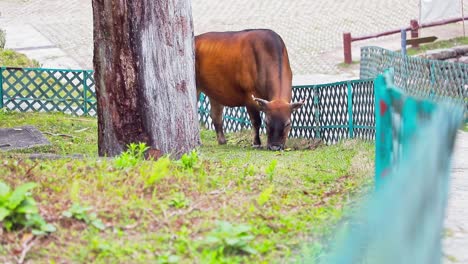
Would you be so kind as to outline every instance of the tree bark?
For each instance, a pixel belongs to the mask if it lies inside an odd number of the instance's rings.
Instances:
[[[151,148],[153,153],[170,154],[177,159],[183,153],[190,151],[200,143],[195,84],[195,66],[193,26],[190,0],[93,0],[94,34],[94,63],[98,112],[98,135],[99,155],[114,156],[120,154],[131,142],[146,142]]]

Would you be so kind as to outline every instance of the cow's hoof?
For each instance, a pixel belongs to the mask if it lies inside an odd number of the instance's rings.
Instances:
[[[218,144],[220,145],[224,145],[228,142],[224,139],[222,140],[218,140]]]
[[[262,148],[261,147],[261,145],[259,144],[253,144],[252,147],[258,149]]]

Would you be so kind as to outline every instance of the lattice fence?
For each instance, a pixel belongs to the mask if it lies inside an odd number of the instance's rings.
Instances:
[[[77,115],[89,115],[94,116],[96,113],[96,104],[93,75],[93,71],[75,70],[51,69],[21,68],[13,68],[1,67],[0,82],[2,88],[0,91],[0,107],[5,107],[11,110],[15,110],[24,112],[29,111],[51,112],[54,111]]]
[[[374,139],[374,129],[375,125],[374,110],[374,103],[373,80],[357,80],[329,84],[317,85],[293,86],[293,101],[305,100],[305,104],[298,110],[292,114],[292,120],[291,129],[289,137],[296,138],[320,138],[329,144],[335,143],[342,139],[349,138]],[[251,128],[250,120],[245,107],[224,108],[224,128],[226,132],[235,132]],[[209,101],[202,93],[199,103],[199,114],[200,121],[206,128],[213,129],[210,113],[210,106]],[[266,131],[263,126],[262,132]]]
[[[331,253],[324,254],[320,262],[313,258],[303,263],[388,263],[442,263],[441,236],[449,188],[450,162],[457,132],[463,119],[463,104],[431,101],[417,97],[409,96],[401,89],[393,85],[391,70],[378,77],[375,82],[377,127],[376,132],[376,191],[363,201],[360,210],[356,210],[351,220],[347,219],[346,223],[335,238]]]
[[[357,80],[331,84],[300,86],[293,87],[293,101],[305,100],[305,105],[292,115],[292,125],[290,137],[315,138],[321,138],[327,143],[335,143],[344,138],[352,138],[373,139],[375,122],[374,118],[373,87],[373,80]],[[84,115],[95,116],[97,112],[93,71],[22,68],[12,68],[2,67],[0,77],[0,107],[5,107],[11,110],[23,111],[62,112],[80,116]],[[230,108],[224,107],[224,127],[226,132],[234,132],[252,128],[249,117],[245,107]],[[200,123],[207,128],[213,129],[211,120],[209,99],[202,94],[198,102]],[[266,132],[263,126],[262,133]]]
[[[374,78],[389,68],[393,68],[394,72],[395,85],[399,87],[408,94],[425,97],[431,97],[435,99],[443,99],[450,98],[459,100],[465,103],[466,117],[468,117],[468,64],[460,63],[456,63],[405,56],[400,53],[391,51],[377,47],[362,47],[361,52],[360,79]]]

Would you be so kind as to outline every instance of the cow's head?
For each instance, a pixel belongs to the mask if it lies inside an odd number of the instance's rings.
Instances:
[[[265,122],[267,133],[267,146],[269,150],[280,150],[284,149],[286,140],[288,136],[289,132],[291,128],[291,113],[300,108],[304,103],[302,100],[300,102],[290,103],[282,100],[278,100],[268,101],[263,99],[257,98],[252,98],[257,102],[259,106],[261,111],[265,112]]]

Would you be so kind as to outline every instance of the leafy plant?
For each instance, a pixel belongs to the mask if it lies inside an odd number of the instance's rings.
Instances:
[[[175,207],[175,208],[179,209],[187,207],[190,203],[190,200],[185,197],[184,193],[178,193],[174,195],[174,196],[169,202],[169,206]]]
[[[137,143],[139,144],[132,143],[128,145],[128,149],[117,157],[115,159],[115,166],[120,169],[129,168],[129,167],[133,167],[141,161],[144,160],[145,156],[144,158],[145,152],[150,148],[143,142]]]
[[[243,174],[244,178],[247,176],[253,176],[255,173],[255,169],[253,165],[251,164],[247,165],[249,166],[244,167],[244,171]]]
[[[167,175],[168,175],[169,169],[169,165],[171,164],[171,160],[167,157],[162,157],[152,164],[153,166],[152,170],[148,172],[149,171],[143,171],[142,170],[141,175],[147,175],[145,182],[146,187],[150,186],[154,184]]]
[[[45,234],[49,232],[53,232],[57,229],[53,225],[49,224],[40,216],[36,201],[31,196],[30,190],[36,187],[36,183],[26,183],[18,187],[13,192],[8,185],[1,181],[0,182],[0,221],[5,229],[8,231],[19,228],[32,228],[33,234],[38,235]]]
[[[27,56],[21,53],[12,50],[6,49],[0,49],[0,65],[4,66],[17,67],[40,67],[40,63],[38,61],[29,59]]]
[[[93,208],[91,207],[84,207],[77,203],[74,203],[68,210],[62,213],[63,216],[69,218],[73,218],[78,220],[83,221],[88,225],[91,225],[96,228],[100,230],[104,230],[105,226],[102,221],[98,218],[97,217],[96,213],[87,213]]]
[[[271,197],[272,192],[273,194],[274,189],[274,185],[271,185],[271,186],[267,188],[258,196],[257,201],[258,205],[262,206],[267,202],[268,202]]]
[[[220,253],[225,254],[238,254],[240,253],[255,254],[258,252],[248,244],[254,239],[254,236],[250,234],[251,227],[247,225],[234,225],[228,222],[224,221],[217,221],[217,228],[210,232],[204,240],[204,243],[209,245],[215,250]]]
[[[194,150],[188,154],[187,153],[183,154],[180,160],[185,170],[186,169],[193,169],[196,164],[198,161],[198,155],[196,151]]]
[[[276,168],[277,164],[278,161],[276,159],[272,160],[268,167],[267,166],[266,173],[270,182],[274,181],[273,180],[274,173]]]
[[[180,261],[180,257],[176,255],[173,255],[169,253],[166,253],[159,256],[158,259],[157,263],[162,264],[166,264],[179,263]]]

